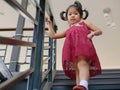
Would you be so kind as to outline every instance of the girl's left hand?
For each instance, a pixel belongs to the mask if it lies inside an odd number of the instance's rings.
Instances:
[[[87,36],[90,40],[91,39],[94,37],[94,32],[89,33]]]

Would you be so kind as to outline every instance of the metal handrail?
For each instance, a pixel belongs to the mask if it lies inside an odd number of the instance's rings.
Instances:
[[[12,7],[20,13],[24,18],[28,19],[34,24],[38,25],[38,23],[26,10],[15,0],[5,0],[10,6],[11,4],[11,8]]]
[[[14,39],[6,37],[4,37],[0,36],[0,44],[4,44],[13,45],[17,45],[26,46],[35,47],[37,45],[35,43],[24,41]]]
[[[0,28],[0,31],[16,31],[16,28]],[[23,28],[23,31],[33,31],[34,28],[33,27],[29,28],[30,27],[27,27]],[[45,30],[48,30],[47,26],[46,28],[45,26]]]
[[[32,73],[34,72],[34,69],[32,68],[30,69],[29,69],[20,73],[17,75],[16,75],[10,79],[0,84],[0,90],[7,90],[12,86],[20,81],[24,79]]]

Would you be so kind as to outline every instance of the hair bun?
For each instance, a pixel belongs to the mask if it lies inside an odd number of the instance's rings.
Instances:
[[[79,1],[75,1],[74,3],[78,8],[82,17],[84,20],[89,16],[89,12],[85,9],[83,11],[82,6],[82,5]],[[84,13],[84,18],[83,16]]]
[[[82,6],[80,2],[79,1],[75,1],[74,4],[78,7],[82,9]]]

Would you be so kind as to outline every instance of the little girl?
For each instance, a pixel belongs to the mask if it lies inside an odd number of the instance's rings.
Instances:
[[[48,19],[46,20],[48,24],[50,32],[50,37],[54,39],[62,38],[66,37],[63,48],[62,55],[62,61],[63,69],[66,75],[72,79],[74,79],[76,80],[76,84],[73,88],[73,90],[88,90],[88,81],[91,76],[95,76],[96,75],[101,74],[101,68],[100,63],[98,57],[96,53],[96,51],[92,42],[92,38],[95,36],[101,35],[102,33],[102,31],[98,28],[92,24],[88,22],[82,21],[85,20],[88,16],[88,12],[87,10],[83,10],[82,7],[81,3],[77,1],[75,1],[74,4],[70,5],[67,9],[67,10],[60,13],[61,19],[68,22],[70,24],[70,28],[69,28],[65,31],[61,33],[57,34],[54,32],[53,27],[51,20]],[[83,14],[85,14],[84,18],[83,15]]]

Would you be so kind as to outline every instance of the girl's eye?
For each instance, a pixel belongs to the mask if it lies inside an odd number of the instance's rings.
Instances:
[[[70,16],[73,14],[70,14],[72,13],[68,14]]]

